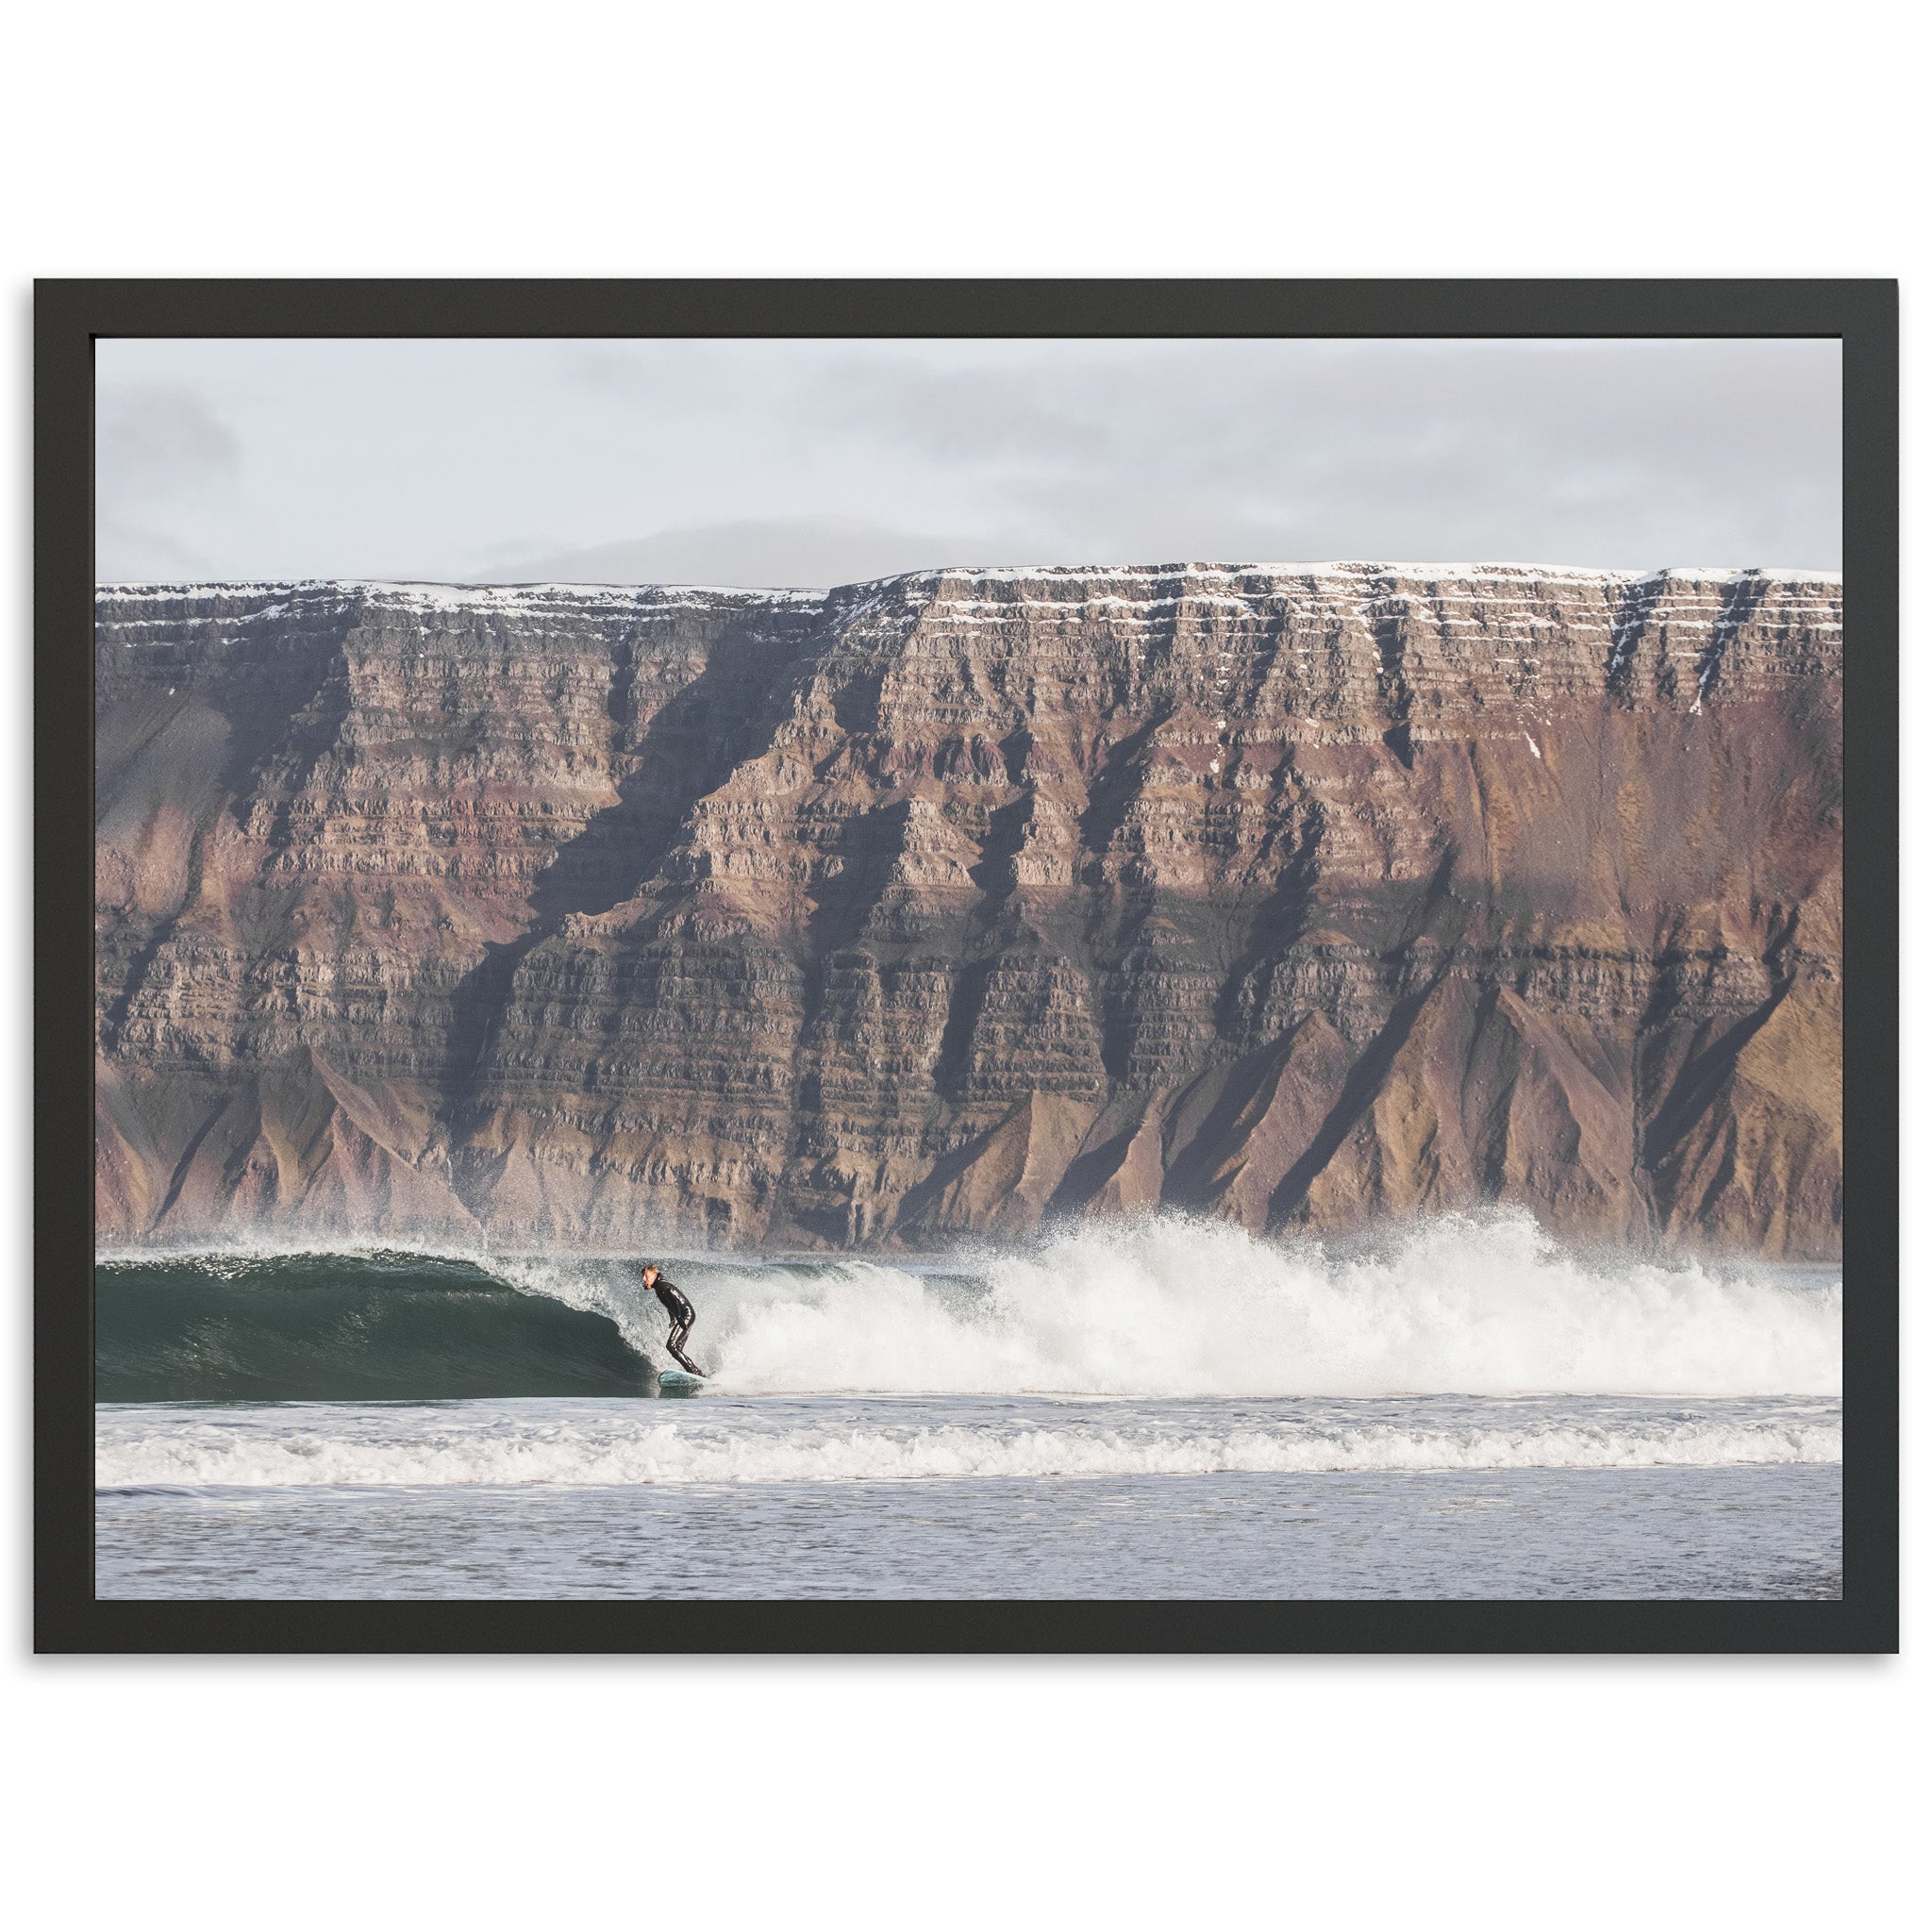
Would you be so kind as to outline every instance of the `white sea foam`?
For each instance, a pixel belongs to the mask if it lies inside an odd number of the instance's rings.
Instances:
[[[801,1275],[706,1267],[682,1270],[700,1309],[699,1348],[713,1357],[721,1388],[736,1391],[1064,1391],[1088,1393],[1373,1395],[1405,1392],[1835,1393],[1840,1385],[1840,1289],[1833,1277],[1805,1281],[1776,1270],[1585,1257],[1552,1241],[1524,1215],[1427,1223],[1377,1256],[1260,1242],[1227,1225],[1162,1219],[1129,1230],[1073,1230],[1035,1249],[974,1264],[985,1289],[974,1294],[888,1264],[853,1262]]]
[[[96,1482],[104,1488],[201,1487],[633,1485],[1471,1470],[1587,1469],[1836,1462],[1841,1456],[1840,1422],[1830,1405],[1747,1406],[1738,1412],[1521,1411],[1506,1404],[1402,1404],[1388,1420],[1362,1411],[1239,1405],[1233,1415],[1185,1405],[1177,1415],[1142,1404],[1109,1404],[1084,1415],[1076,1403],[987,1412],[958,1401],[922,1407],[872,1402],[813,1413],[810,1404],[737,1405],[707,1418],[701,1405],[604,1402],[476,1403],[439,1407],[292,1405],[216,1411],[107,1407],[98,1412]]]

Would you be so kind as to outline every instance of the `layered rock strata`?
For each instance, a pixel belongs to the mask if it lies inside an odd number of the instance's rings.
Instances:
[[[547,587],[481,590],[336,583],[109,587],[98,600],[99,1216],[104,1240],[178,1240],[268,1227],[588,1247],[913,1248],[1025,1233],[1045,1218],[1179,1207],[1265,1229],[1338,1230],[1416,1211],[1522,1202],[1566,1234],[1827,1257],[1839,1250],[1840,1192],[1840,587],[1823,575],[1336,565],[942,571],[808,593]]]

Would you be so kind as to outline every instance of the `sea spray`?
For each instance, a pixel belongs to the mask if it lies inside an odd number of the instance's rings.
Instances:
[[[1840,1384],[1840,1287],[1835,1277],[1796,1278],[1789,1270],[1587,1256],[1560,1246],[1525,1215],[1448,1216],[1412,1227],[1377,1252],[1259,1241],[1228,1225],[1167,1216],[1130,1227],[1069,1229],[1030,1250],[976,1260],[976,1293],[875,1262],[849,1262],[807,1281],[719,1274],[713,1317],[720,1386],[740,1391],[1054,1391],[1097,1394],[1380,1395],[1411,1392],[1836,1393]]]

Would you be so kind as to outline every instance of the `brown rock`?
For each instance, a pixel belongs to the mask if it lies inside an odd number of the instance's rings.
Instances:
[[[1334,566],[938,572],[814,593],[341,585],[117,587],[101,592],[98,627],[99,1210],[104,1240],[203,1238],[258,1226],[580,1245],[929,1246],[966,1234],[1022,1235],[1045,1216],[1185,1207],[1262,1230],[1514,1201],[1571,1233],[1834,1256],[1840,1227],[1840,612],[1835,578]]]

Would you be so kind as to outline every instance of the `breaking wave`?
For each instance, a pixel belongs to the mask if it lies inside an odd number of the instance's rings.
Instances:
[[[1423,1222],[1374,1247],[1257,1241],[1230,1225],[1166,1218],[1124,1228],[1068,1230],[1018,1252],[960,1257],[943,1270],[884,1261],[748,1262],[707,1258],[671,1265],[699,1313],[691,1346],[723,1394],[1063,1392],[1094,1396],[1382,1396],[1407,1394],[1835,1395],[1840,1389],[1841,1286],[1835,1272],[1643,1259],[1565,1248],[1522,1214]],[[370,1248],[323,1254],[262,1249],[244,1254],[105,1257],[97,1272],[100,1394],[104,1400],[395,1398],[641,1392],[660,1352],[665,1320],[626,1260],[411,1254]]]
[[[1786,1272],[1586,1258],[1555,1243],[1528,1217],[1448,1218],[1413,1230],[1378,1254],[1262,1243],[1229,1226],[1167,1220],[1119,1232],[1084,1229],[985,1264],[980,1297],[965,1302],[911,1274],[871,1265],[832,1270],[810,1288],[741,1301],[717,1342],[722,1384],[743,1391],[1058,1391],[1099,1394],[1377,1395],[1411,1392],[1836,1393],[1840,1384],[1840,1288],[1835,1277],[1806,1281]]]

